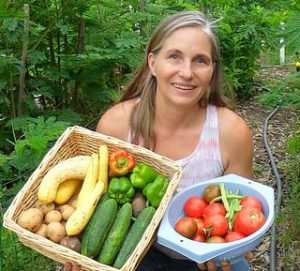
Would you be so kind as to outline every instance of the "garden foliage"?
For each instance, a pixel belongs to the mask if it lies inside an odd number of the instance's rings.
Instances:
[[[299,1],[289,0],[269,1],[247,0],[223,0],[219,1],[197,0],[134,0],[49,0],[39,1],[31,0],[23,1],[1,0],[0,5],[0,140],[0,183],[1,206],[5,209],[13,196],[20,188],[48,150],[67,126],[80,125],[93,129],[101,114],[113,101],[117,100],[123,87],[132,76],[135,69],[143,58],[149,36],[159,21],[168,14],[183,10],[200,10],[209,15],[215,20],[215,26],[220,38],[223,64],[228,88],[226,93],[239,99],[248,99],[255,94],[253,90],[254,75],[259,69],[258,60],[266,54],[277,54],[279,38],[284,37],[288,45],[287,52],[292,57],[299,49],[298,37],[300,32],[298,14],[300,10]],[[299,103],[299,79],[290,77],[289,84],[296,86],[282,93],[282,88],[276,89],[266,97],[261,98],[263,102],[271,104],[288,103],[292,106]],[[290,146],[299,146],[297,139],[291,139]],[[279,28],[280,22],[285,22],[285,31]],[[15,268],[8,262],[9,268]],[[41,266],[42,270],[48,269]]]

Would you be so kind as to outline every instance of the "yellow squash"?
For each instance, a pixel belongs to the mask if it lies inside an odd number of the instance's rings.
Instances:
[[[70,200],[71,198],[74,194],[79,188],[82,183],[82,180],[76,179],[68,179],[70,180],[66,180],[61,183],[58,188],[55,200],[55,203],[59,204],[63,204]]]
[[[104,185],[104,191],[106,192],[108,188],[108,169],[109,153],[107,145],[103,144],[102,144],[99,149],[99,170],[98,181],[102,182]]]
[[[76,157],[69,158],[60,162],[50,169],[44,177],[40,185],[38,192],[38,199],[46,203],[54,202],[56,198],[57,190],[60,184],[66,180],[71,179],[79,179],[83,180],[86,176],[89,164],[91,160],[90,156],[79,155],[81,156],[74,156]]]
[[[87,174],[85,178],[77,200],[77,208],[83,205],[86,200],[91,194],[94,189],[97,182],[98,175],[99,159],[98,154],[94,153],[91,156],[91,162],[88,168],[88,170]]]
[[[66,226],[66,232],[68,236],[72,236],[80,234],[83,230],[89,221],[94,212],[95,209],[101,197],[104,192],[104,184],[101,182],[97,182],[97,183],[93,191],[90,195],[86,200],[83,205],[77,207],[77,209],[75,210],[67,221]]]

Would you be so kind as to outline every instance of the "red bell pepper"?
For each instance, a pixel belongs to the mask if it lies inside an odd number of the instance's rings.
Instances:
[[[134,167],[136,162],[134,157],[131,155],[125,150],[118,150],[111,154],[109,160],[109,175],[110,177],[117,176],[124,176],[128,174],[133,168]]]

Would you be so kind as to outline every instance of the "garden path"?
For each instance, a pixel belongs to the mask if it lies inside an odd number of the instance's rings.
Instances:
[[[269,158],[264,148],[263,129],[265,121],[272,110],[269,110],[257,102],[256,98],[251,99],[253,100],[238,104],[236,108],[236,112],[245,119],[252,130],[254,142],[254,168],[255,180],[264,184],[272,186],[274,188],[276,197],[276,180],[272,171]],[[286,159],[285,147],[286,141],[291,132],[292,125],[299,117],[296,113],[287,108],[283,108],[278,110],[276,114],[269,120],[268,130],[268,137],[269,145],[272,151],[277,166]],[[299,270],[300,266],[300,254],[299,243],[295,242],[296,243],[291,242],[288,252],[281,250],[280,245],[277,245],[277,270],[286,270],[290,271],[295,270]],[[250,262],[251,270],[256,271],[266,271],[270,270],[270,233],[264,239],[261,245],[259,245],[253,253],[253,258]],[[266,76],[283,77],[287,76],[288,70],[274,69],[262,72],[262,76]],[[284,261],[285,255],[289,255],[290,258],[293,259],[293,267],[286,267]],[[283,172],[278,168],[280,174],[283,181],[283,198],[287,190],[285,182]]]

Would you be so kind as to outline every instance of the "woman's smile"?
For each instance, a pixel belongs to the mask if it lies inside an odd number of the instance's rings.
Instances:
[[[178,89],[183,90],[193,90],[197,87],[196,86],[188,84],[180,83],[172,83],[173,86]]]

